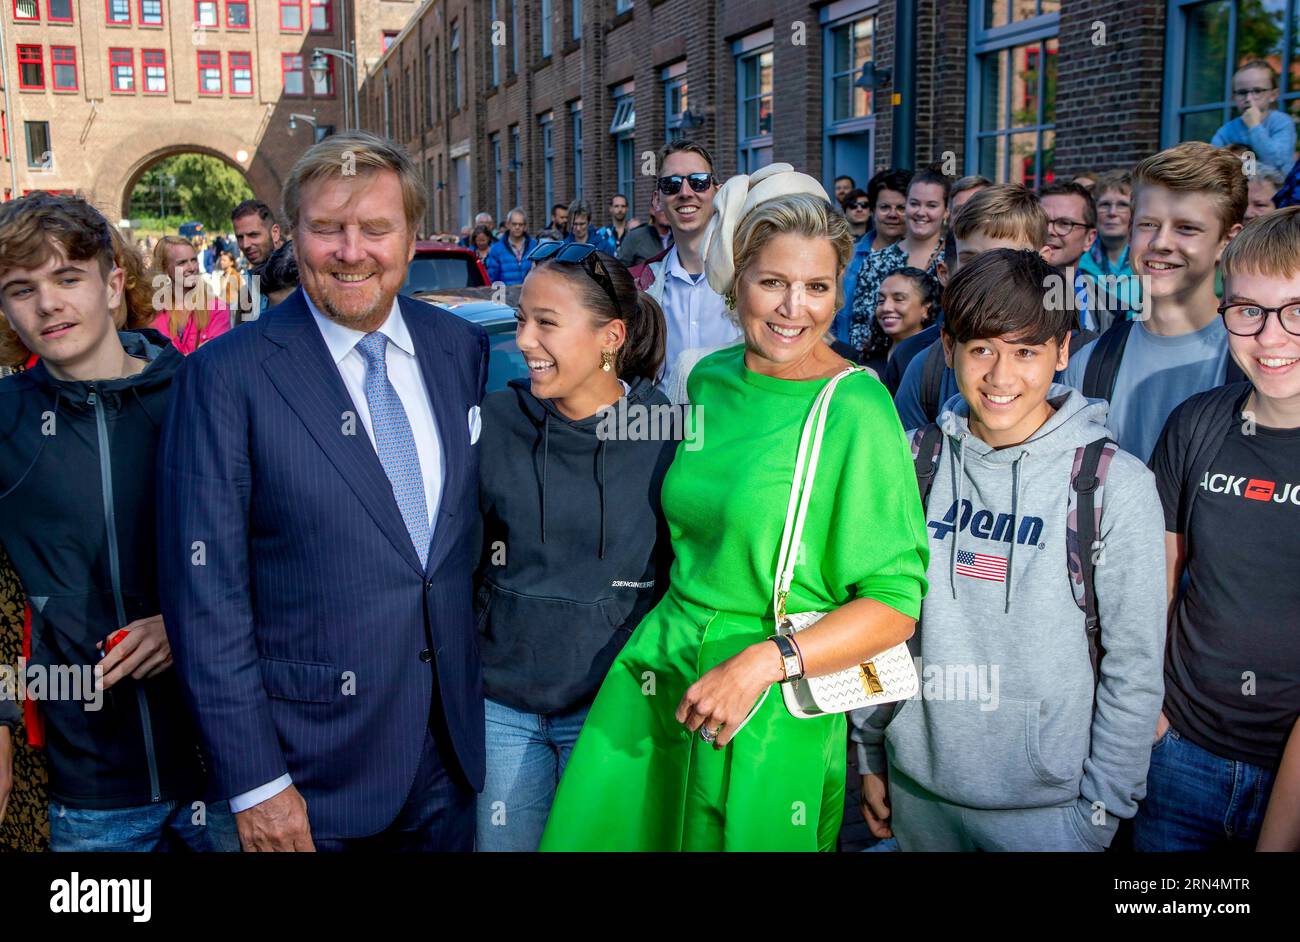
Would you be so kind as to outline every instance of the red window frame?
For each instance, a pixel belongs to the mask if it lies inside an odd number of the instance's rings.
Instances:
[[[309,31],[315,33],[331,33],[334,31],[333,22],[333,0],[309,0]],[[320,29],[314,28],[314,9],[319,7],[325,11],[325,26]]]
[[[196,54],[198,85],[198,94],[207,97],[219,97],[224,90],[220,56],[220,52],[213,50],[198,50]],[[203,74],[205,68],[215,70],[219,88],[215,91],[204,90]],[[204,65],[205,56],[215,58],[215,65]]]
[[[40,0],[32,0],[34,7],[34,15],[30,17],[18,15],[18,0],[13,0],[13,19],[17,22],[39,22],[41,18],[40,13]]]
[[[43,58],[43,46],[39,44],[18,44],[17,49],[17,57],[19,86],[20,90],[42,90],[46,88]],[[36,64],[40,69],[40,75],[41,79],[39,84],[28,84],[23,81],[23,65],[31,65]]]
[[[307,73],[303,62],[304,56],[299,53],[281,53],[282,81],[282,97],[295,98],[307,98]],[[295,72],[298,73],[302,82],[302,91],[297,93],[289,91],[287,87],[287,75]],[[290,67],[294,59],[298,60],[296,69]]]
[[[327,58],[328,69],[327,74],[327,86],[330,92],[324,93],[318,93],[316,87],[314,78],[308,73],[312,97],[318,99],[335,99],[337,92],[335,82],[335,58],[329,55]]]
[[[131,48],[115,47],[110,47],[108,51],[109,55],[110,91],[115,94],[136,94],[134,52]],[[126,88],[117,87],[115,69],[122,66],[130,67],[130,86]]]
[[[142,93],[146,95],[163,95],[168,94],[165,49],[141,49],[141,85]],[[148,70],[151,65],[162,66],[163,89],[159,90],[150,90],[148,83]],[[156,61],[151,62],[149,57],[157,55]]]
[[[230,81],[230,94],[234,97],[251,97],[253,93],[253,74],[251,52],[230,51],[226,54]],[[247,69],[249,90],[245,92],[236,91],[235,79],[236,59],[241,59],[240,67]]]
[[[219,29],[220,25],[220,5],[219,0],[194,0],[194,25],[210,29]],[[213,10],[214,15],[212,24],[203,24],[200,15],[200,6],[206,3],[210,3],[214,9]]]
[[[159,4],[158,18],[157,22],[149,21],[145,19],[144,4],[145,0],[139,0],[139,5],[138,12],[140,25],[154,27],[163,26],[165,22],[165,12],[166,0],[158,0]]]
[[[50,49],[51,55],[51,86],[54,91],[67,92],[74,92],[79,90],[79,73],[76,56],[76,46],[51,45]],[[58,84],[58,72],[57,67],[71,65],[73,69],[73,84],[69,86]],[[56,55],[62,57],[62,61],[56,61]]]
[[[226,0],[225,6],[226,12],[225,25],[227,29],[236,30],[249,30],[251,23],[251,8],[252,4],[247,0]],[[245,23],[242,25],[235,24],[230,21],[230,11],[232,6],[238,6],[241,5],[245,7]]]
[[[279,5],[279,27],[282,32],[301,33],[304,28],[302,9],[303,5],[302,0],[280,0]],[[286,26],[284,20],[284,11],[289,8],[296,8],[298,12],[298,27]]]
[[[131,7],[130,0],[126,0],[125,10],[126,14],[126,19],[112,19],[112,0],[104,0],[106,23],[113,26],[130,25],[132,22]]]
[[[55,17],[47,2],[47,22],[54,23],[61,23],[70,24],[74,22],[76,4],[75,0],[68,0],[69,12],[66,18]]]
[[[0,138],[3,142],[3,155],[6,160],[10,157],[7,123],[7,112],[0,109]],[[6,193],[11,192],[6,188]]]

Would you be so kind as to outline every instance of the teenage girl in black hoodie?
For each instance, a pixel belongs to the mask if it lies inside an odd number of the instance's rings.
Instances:
[[[676,449],[682,415],[653,384],[664,354],[666,326],[659,304],[637,290],[624,265],[590,245],[540,245],[519,300],[517,341],[530,373],[483,400],[480,500],[484,528],[475,599],[486,699],[487,778],[478,803],[477,849],[536,851],[562,771],[591,703],[614,658],[644,614],[660,599],[667,585],[671,549],[659,503],[661,482]]]

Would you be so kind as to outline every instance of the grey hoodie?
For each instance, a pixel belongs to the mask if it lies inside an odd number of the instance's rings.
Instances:
[[[997,451],[970,433],[969,408],[960,395],[948,400],[938,419],[945,441],[926,513],[931,551],[921,622],[910,644],[923,683],[920,695],[900,704],[855,712],[851,717],[861,771],[884,772],[886,744],[889,764],[946,802],[978,809],[1025,809],[1077,803],[1090,816],[1093,802],[1102,802],[1111,834],[1118,818],[1131,817],[1144,794],[1151,745],[1163,696],[1162,668],[1166,618],[1163,516],[1152,473],[1134,456],[1119,450],[1110,466],[1102,498],[1101,549],[1094,574],[1104,655],[1096,699],[1082,612],[1076,603],[1066,562],[1066,521],[1072,463],[1077,448],[1105,436],[1106,403],[1055,384],[1048,394],[1056,412],[1028,441]]]

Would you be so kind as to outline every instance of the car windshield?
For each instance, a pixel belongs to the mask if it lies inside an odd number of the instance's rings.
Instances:
[[[528,371],[524,359],[515,342],[516,321],[512,320],[492,325],[486,327],[490,344],[489,373],[486,386],[487,393],[505,388],[509,380],[528,376]]]
[[[478,286],[481,282],[476,266],[472,260],[459,256],[417,257],[408,264],[406,280],[401,290],[402,295],[412,296],[416,293]]]

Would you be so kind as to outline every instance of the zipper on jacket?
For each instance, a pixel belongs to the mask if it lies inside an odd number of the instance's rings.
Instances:
[[[120,567],[113,498],[112,473],[107,428],[102,401],[92,382],[87,402],[94,407],[97,425],[99,461],[104,509],[104,517],[107,535],[110,576],[119,628],[124,627],[127,621],[121,588]],[[137,682],[136,690],[150,780],[151,800],[156,803],[161,800],[159,778],[153,736],[151,717],[144,686]]]

